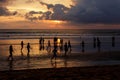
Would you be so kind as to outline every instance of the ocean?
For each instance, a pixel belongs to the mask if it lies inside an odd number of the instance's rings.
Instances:
[[[49,29],[1,29],[0,32],[0,71],[9,70],[17,70],[28,69],[47,68],[52,68],[69,67],[88,66],[103,65],[107,65],[120,64],[120,60],[118,58],[120,55],[117,54],[117,57],[116,57],[114,52],[120,52],[120,30],[115,29],[115,30],[92,29]],[[56,37],[60,40],[63,39],[63,45],[70,40],[72,48],[72,49],[71,53],[66,54],[69,56],[65,57],[64,56],[64,49],[62,50],[58,49],[57,54],[58,56],[56,60],[51,60],[52,55],[53,55],[52,51],[54,47],[53,46],[53,41],[54,37]],[[12,45],[14,50],[13,55],[14,60],[12,61],[10,60],[9,62],[7,59],[9,55],[9,46]],[[44,49],[40,50],[39,49],[39,41],[40,37],[43,37],[44,39]],[[28,60],[27,55],[27,43],[30,43],[31,48],[30,53],[30,57]],[[97,43],[95,48],[94,43],[94,38],[99,38],[100,42],[100,45],[98,49],[97,45]],[[101,54],[103,56],[97,57],[93,61],[92,57],[99,55],[100,55],[100,53],[105,53],[105,52],[109,52],[111,53],[110,55],[107,53],[107,56],[104,56],[104,54]],[[48,42],[50,39],[51,47],[51,52],[48,52],[47,49]],[[24,43],[24,46],[22,52],[21,49],[21,41],[25,42]],[[80,42],[84,41],[84,53],[83,50],[82,43]],[[113,47],[112,39],[114,36],[114,45]],[[113,55],[114,57],[110,56]],[[60,45],[59,43],[58,46]],[[90,56],[91,58],[88,57]]]

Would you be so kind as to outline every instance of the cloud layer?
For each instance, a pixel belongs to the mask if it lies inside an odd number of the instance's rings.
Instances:
[[[11,1],[9,0],[0,0],[0,16],[7,16],[16,15],[17,13],[17,11],[13,12],[10,12],[6,7],[6,5],[10,2],[12,2],[12,0]]]
[[[120,0],[72,0],[75,5],[71,5],[71,8],[68,8],[61,4],[57,4],[53,5],[54,4],[49,4],[42,2],[40,2],[40,4],[45,6],[49,9],[48,10],[47,12],[43,12],[39,14],[42,16],[37,17],[33,17],[35,20],[35,18],[40,20],[44,19],[49,20],[65,20],[74,22],[85,23],[120,23]],[[35,14],[37,13],[32,13]]]
[[[27,13],[26,12],[25,18],[32,21],[35,20],[62,20],[74,22],[83,23],[114,23],[112,24],[120,23],[120,0],[70,0],[73,1],[74,6],[72,4],[70,8],[69,8],[64,5],[60,4],[49,4],[44,2],[40,2],[40,5],[46,6],[48,10],[49,11],[44,12],[40,11],[36,12],[38,11],[31,11]],[[12,2],[13,1],[17,1],[15,0],[0,0],[0,16],[6,16],[13,15],[17,14],[17,11],[12,13],[13,12],[11,12],[7,9],[6,5]],[[36,0],[25,0],[27,4],[31,3],[36,1]],[[42,0],[38,0],[37,1],[41,1]]]
[[[120,23],[120,7],[119,3],[120,5],[120,0],[74,0],[75,3],[76,1],[76,5],[71,8],[71,11],[70,9],[68,16],[69,14],[69,19],[74,21],[89,23]]]

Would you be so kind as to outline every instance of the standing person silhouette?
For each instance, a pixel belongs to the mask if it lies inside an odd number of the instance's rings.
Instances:
[[[71,43],[69,39],[68,44],[68,48],[71,54],[72,49],[71,48]]]
[[[21,41],[21,56],[23,56],[23,52],[22,52],[24,45],[23,41]]]
[[[65,53],[64,56],[66,56],[68,51],[68,46],[66,41],[64,45],[64,49]]]
[[[47,50],[49,54],[51,51],[51,47],[50,40],[48,40],[48,43]]]
[[[43,37],[42,39],[42,48],[44,51],[44,41],[45,41]]]
[[[30,56],[29,52],[30,53],[31,46],[30,48],[30,43],[28,43],[27,46],[27,51],[28,51],[27,55],[28,59]]]
[[[63,39],[60,39],[60,50],[63,51]]]
[[[115,37],[113,35],[112,40],[112,47],[115,47]]]
[[[85,44],[83,40],[81,44],[82,44],[82,51],[84,54],[85,49],[84,51]]]
[[[43,49],[42,48],[42,37],[40,37],[39,42],[39,50]]]
[[[97,42],[98,52],[100,52],[101,48],[101,42],[99,38],[97,38]]]
[[[51,61],[54,57],[56,61],[57,53],[57,48],[56,46],[53,50],[53,55],[51,59]]]
[[[9,47],[9,55],[8,60],[13,60],[13,46],[11,44]]]
[[[58,47],[57,46],[57,39],[59,38],[55,37],[54,38],[54,48]]]
[[[93,37],[93,47],[96,48],[96,37]]]
[[[22,40],[21,42],[21,52],[23,49],[24,44]]]

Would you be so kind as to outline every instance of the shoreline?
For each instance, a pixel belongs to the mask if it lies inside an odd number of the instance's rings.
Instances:
[[[97,66],[81,67],[74,67],[64,68],[66,67],[62,68],[54,68],[34,69],[18,70],[4,71],[0,71],[0,80],[34,80],[32,79],[37,80],[62,80],[60,79],[65,80],[120,80],[120,75],[119,77],[120,71],[120,65],[107,65],[103,66]]]

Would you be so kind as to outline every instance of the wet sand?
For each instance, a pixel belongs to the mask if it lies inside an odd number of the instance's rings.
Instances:
[[[21,70],[5,71],[0,71],[0,80],[120,80],[120,75],[119,77],[120,71],[120,65],[107,65],[105,66],[98,66],[84,67],[80,67],[64,68],[51,68],[41,69],[37,69]]]

